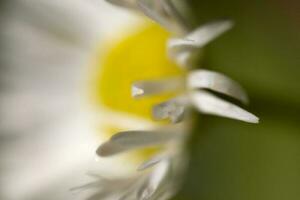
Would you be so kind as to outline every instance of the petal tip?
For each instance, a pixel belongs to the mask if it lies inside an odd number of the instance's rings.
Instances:
[[[253,114],[246,111],[244,111],[244,116],[239,117],[241,118],[237,117],[236,119],[242,120],[242,121],[250,123],[257,124],[259,123],[259,118]]]
[[[96,153],[99,157],[107,157],[111,155],[112,153],[111,149],[112,150],[111,146],[107,143],[104,143],[102,144],[97,148]]]
[[[133,98],[138,97],[144,95],[144,90],[140,88],[135,85],[132,85],[131,89],[131,93],[132,97],[135,97]]]
[[[254,115],[252,120],[251,123],[255,123],[256,124],[260,123],[260,119],[256,116]]]

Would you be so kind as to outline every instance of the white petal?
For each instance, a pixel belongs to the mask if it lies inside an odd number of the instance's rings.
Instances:
[[[134,191],[130,190],[128,191],[120,197],[119,196],[118,200],[132,200],[134,195],[131,193]]]
[[[202,57],[202,50],[200,49],[193,51],[186,50],[184,51],[178,51],[174,52],[170,51],[168,53],[170,58],[176,62],[179,66],[185,69],[192,69],[198,67],[197,64],[198,66],[199,61],[201,61]]]
[[[126,199],[130,199],[131,194],[139,184],[139,179],[143,178],[143,176],[131,176],[127,177],[110,179],[104,179],[100,178],[99,180],[89,183],[81,187],[75,188],[72,190],[88,190],[88,189],[96,191],[97,192],[92,195],[86,200],[113,199],[121,199],[125,200]]]
[[[117,6],[120,6],[126,8],[136,8],[137,6],[136,0],[105,0],[108,2]]]
[[[166,155],[157,155],[155,156],[141,164],[138,168],[137,170],[140,171],[147,169],[159,163],[163,160],[166,159]]]
[[[149,5],[149,1],[145,0],[141,0],[137,1],[138,6],[141,11],[147,16],[151,19],[158,23],[162,26],[166,28],[166,29],[170,31],[175,29],[173,24],[168,17],[165,16],[156,9],[152,7]]]
[[[195,71],[191,71],[188,75],[187,83],[187,87],[193,89],[199,89],[203,88],[210,89],[217,92],[222,93],[235,98],[246,104],[247,102],[248,104],[248,98],[246,93],[243,89],[238,83],[226,76],[222,74],[216,72],[205,70],[193,70]]]
[[[221,20],[223,21],[218,21],[209,23],[202,26],[201,26],[183,38],[174,38],[169,40],[168,43],[168,49],[171,51],[180,51],[194,49],[198,49],[203,47],[207,44],[221,35],[225,32],[232,28],[233,24],[231,21],[225,20]]]
[[[89,197],[86,199],[84,200],[96,200],[105,199],[109,199],[107,197],[113,196],[110,194],[112,193],[106,192],[100,192],[95,194],[94,194]]]
[[[243,121],[251,123],[258,123],[259,119],[254,115],[239,107],[233,104],[223,100],[205,91],[196,91],[191,93],[191,100],[194,105],[199,111],[203,113],[216,115],[219,116],[226,117]]]
[[[155,193],[163,183],[167,176],[170,168],[170,163],[168,159],[166,159],[158,164],[150,175],[149,179],[144,190],[138,193],[138,199],[148,199],[155,194]]]
[[[181,52],[176,53],[178,54],[172,55],[171,56],[179,66],[188,67],[189,65],[189,61],[192,55],[190,55],[194,52],[190,51],[185,51]]]
[[[135,97],[139,97],[147,95],[153,95],[166,92],[172,92],[177,91],[183,89],[184,85],[184,81],[183,78],[177,77],[171,77],[173,78],[168,78],[159,80],[145,81],[141,81],[135,82],[132,86],[132,96]]]
[[[178,97],[165,102],[164,102],[154,106],[152,112],[153,118],[156,120],[171,119],[172,123],[176,123],[182,120],[183,118],[184,113],[186,104],[187,104],[187,99],[183,97]]]
[[[183,2],[176,2],[176,4],[176,5],[175,5],[173,1],[171,0],[161,0],[162,7],[164,8],[165,12],[167,12],[170,18],[172,18],[172,21],[174,21],[178,24],[178,28],[180,28],[183,30],[177,30],[180,31],[175,33],[180,34],[181,32],[185,32],[190,29],[190,24],[189,26],[188,22],[178,10],[176,7],[179,3],[181,5],[177,6],[181,8],[188,5],[183,4],[185,3]]]
[[[171,132],[155,131],[125,131],[116,134],[112,136],[110,140],[104,143],[97,149],[97,153],[98,155],[103,157],[110,156],[126,151],[138,148],[156,145],[162,144],[169,141],[177,136],[173,133]]]
[[[88,183],[84,185],[79,186],[71,188],[70,191],[82,191],[92,188],[97,188],[101,187],[102,184],[100,183],[103,181],[93,181],[95,182]]]

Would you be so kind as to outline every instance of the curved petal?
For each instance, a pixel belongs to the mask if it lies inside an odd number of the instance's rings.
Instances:
[[[254,115],[239,107],[233,104],[223,100],[205,91],[195,91],[190,94],[192,103],[193,103],[196,108],[201,112],[206,114],[210,114],[225,117],[235,119],[251,123],[258,123],[259,119]]]
[[[189,50],[198,49],[203,47],[213,40],[215,39],[233,27],[233,22],[232,22],[228,20],[223,20],[219,21],[211,22],[201,26],[190,33],[183,38],[174,38],[169,40],[168,43],[168,47],[169,51],[175,52]]]
[[[226,76],[222,74],[215,72],[207,70],[193,70],[195,71],[191,71],[188,75],[187,82],[187,87],[193,89],[199,89],[203,88],[210,89],[217,92],[230,96],[237,99],[246,104],[248,103],[248,98],[246,93],[243,89],[238,83]]]
[[[173,139],[174,137],[175,139],[177,135],[175,132],[175,134],[171,132],[164,132],[160,130],[156,130],[158,131],[128,131],[120,132],[112,136],[110,140],[100,145],[96,152],[99,156],[105,157],[110,156],[130,150],[138,148],[162,144],[167,142]]]

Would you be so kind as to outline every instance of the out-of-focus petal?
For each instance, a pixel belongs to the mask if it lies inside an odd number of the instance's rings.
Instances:
[[[110,140],[102,144],[97,150],[97,154],[102,157],[111,156],[119,153],[138,148],[162,144],[167,142],[177,137],[177,134],[176,134],[172,132],[164,132],[160,130],[156,130],[158,131],[128,131],[120,132],[112,136]]]
[[[168,47],[169,51],[174,52],[174,54],[179,51],[198,49],[203,47],[221,35],[225,32],[232,28],[233,24],[233,22],[226,20],[220,20],[222,21],[211,22],[201,26],[182,38],[174,38],[169,40],[168,43]]]
[[[121,6],[121,7],[133,9],[137,9],[137,0],[105,0],[108,2],[117,6]]]
[[[149,179],[146,183],[144,188],[138,192],[137,199],[148,199],[156,193],[160,186],[165,181],[166,177],[168,174],[170,166],[170,163],[168,159],[166,159],[164,160],[158,164],[156,166],[149,177]]]
[[[183,118],[185,110],[185,107],[187,104],[188,99],[183,96],[181,96],[159,104],[154,106],[152,112],[153,117],[155,120],[172,119],[170,120],[174,123],[180,122]]]
[[[140,171],[147,169],[157,164],[162,161],[162,160],[166,158],[166,155],[155,155],[155,156],[148,160],[144,162],[139,166],[137,170]]]
[[[133,97],[137,97],[153,95],[168,92],[173,92],[178,91],[184,89],[184,79],[180,77],[170,77],[172,78],[167,78],[159,80],[140,81],[133,83],[132,88],[132,95]]]

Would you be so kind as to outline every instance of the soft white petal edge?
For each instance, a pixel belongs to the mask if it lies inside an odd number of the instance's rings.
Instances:
[[[111,137],[111,139],[104,143],[99,146],[96,152],[99,156],[103,157],[110,156],[130,150],[154,145],[159,145],[167,142],[177,137],[179,135],[173,132],[166,132],[159,130],[156,131],[128,131],[120,132]]]
[[[246,104],[248,103],[248,98],[246,93],[242,87],[235,81],[224,75],[219,73],[207,70],[193,70],[188,74],[187,83],[187,87],[191,89],[199,89],[203,88],[210,89],[217,92],[222,93],[237,99]]]
[[[233,22],[229,20],[220,20],[222,21],[217,21],[211,22],[201,26],[182,38],[175,38],[169,39],[168,43],[168,47],[169,51],[179,51],[187,49],[192,49],[196,48],[198,49],[203,47],[207,44],[215,39],[233,27]]]
[[[210,114],[225,117],[235,119],[251,123],[258,123],[259,121],[258,117],[239,107],[233,104],[223,100],[208,92],[204,91],[195,91],[190,93],[191,100],[193,105],[201,112],[206,114]]]

